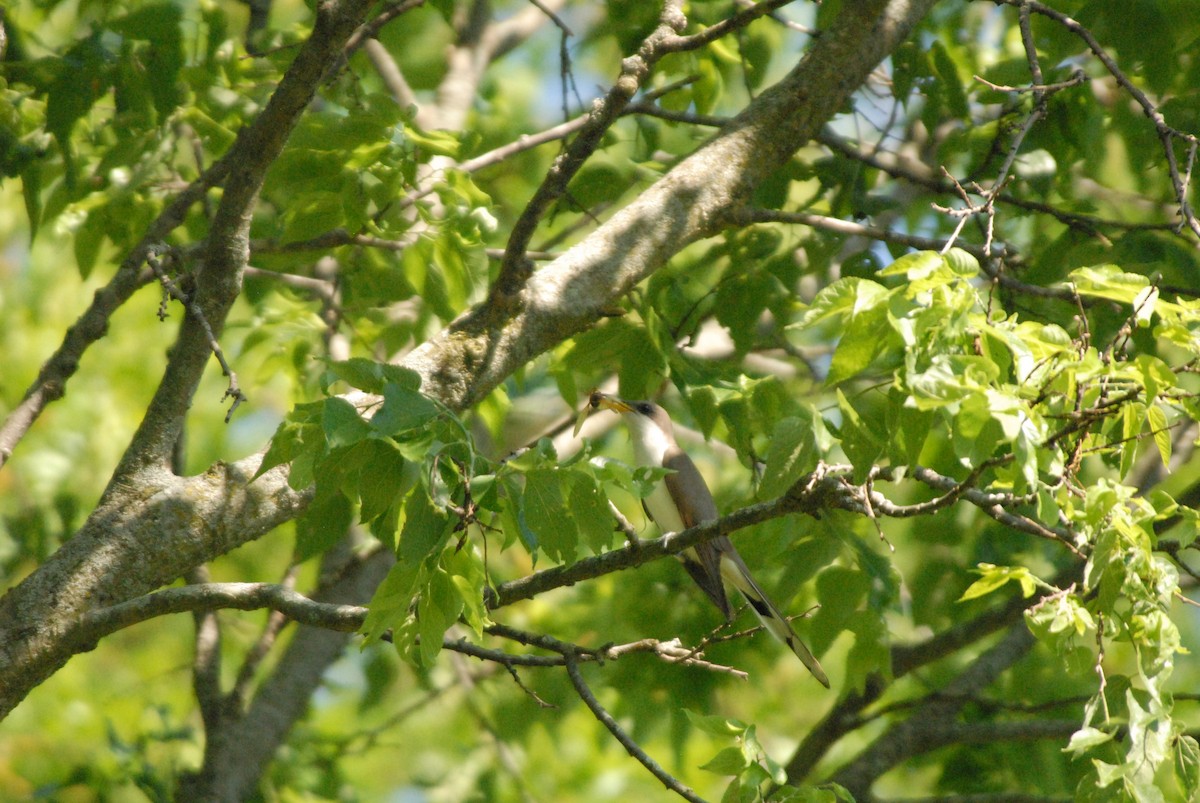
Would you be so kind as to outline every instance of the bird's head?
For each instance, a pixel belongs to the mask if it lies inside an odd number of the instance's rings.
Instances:
[[[604,408],[619,413],[630,430],[635,450],[640,462],[660,465],[662,456],[674,442],[673,427],[669,416],[661,406],[649,401],[629,401],[598,391],[592,392],[589,398],[589,406],[594,409]]]

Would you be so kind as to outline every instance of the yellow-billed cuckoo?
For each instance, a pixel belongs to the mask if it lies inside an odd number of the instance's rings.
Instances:
[[[664,533],[681,532],[689,527],[720,518],[709,488],[693,462],[675,441],[672,423],[664,408],[647,401],[627,401],[594,390],[589,399],[590,408],[603,407],[621,414],[630,431],[636,462],[643,466],[666,468],[672,470],[643,502],[646,511]],[[798,636],[787,619],[762,591],[729,538],[723,535],[680,553],[679,557],[688,573],[729,620],[732,612],[723,581],[729,582],[745,597],[765,629],[788,646],[823,685],[829,687],[829,680],[816,658]]]

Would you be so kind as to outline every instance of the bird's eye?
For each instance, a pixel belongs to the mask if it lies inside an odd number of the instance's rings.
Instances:
[[[637,409],[639,413],[648,416],[652,415],[653,411],[653,405],[647,402],[643,402],[637,405]]]

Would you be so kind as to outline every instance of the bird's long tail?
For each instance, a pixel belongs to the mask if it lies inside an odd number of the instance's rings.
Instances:
[[[829,679],[816,658],[795,632],[789,621],[770,600],[757,584],[742,560],[735,554],[723,554],[721,564],[722,574],[726,580],[739,590],[748,602],[765,629],[789,647],[794,654],[800,659],[818,681],[827,688],[831,687]]]

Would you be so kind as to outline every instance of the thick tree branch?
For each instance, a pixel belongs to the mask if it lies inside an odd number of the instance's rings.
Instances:
[[[261,459],[256,457],[232,465],[218,464],[198,478],[165,477],[160,484],[142,486],[143,499],[124,499],[99,506],[80,530],[34,573],[0,597],[0,716],[5,715],[30,691],[74,654],[95,648],[97,631],[79,630],[80,621],[88,612],[140,596],[175,580],[193,567],[256,538],[296,516],[307,505],[309,494],[295,492],[286,485],[286,470],[278,468],[249,483]]]
[[[550,206],[566,192],[567,185],[599,145],[602,137],[631,101],[659,59],[668,54],[696,49],[748,24],[792,0],[764,0],[698,34],[681,36],[686,23],[680,0],[665,0],[659,24],[642,43],[637,53],[621,61],[621,74],[605,96],[596,101],[578,135],[558,158],[514,225],[507,244],[499,273],[489,302],[503,307],[513,301],[529,277],[530,269],[525,253],[538,224]]]
[[[254,487],[248,483],[261,458],[229,466],[217,465],[201,477],[183,481],[170,471],[170,458],[210,351],[208,335],[195,316],[187,315],[158,391],[99,504],[81,530],[52,557],[0,600],[0,714],[5,716],[23,697],[75,653],[95,644],[75,626],[88,610],[138,596],[171,581],[201,563],[294,517],[309,497],[286,486],[284,471],[266,473]],[[319,6],[316,26],[261,115],[239,137],[223,161],[226,178],[193,300],[217,336],[239,291],[248,253],[248,231],[251,211],[265,173],[316,91],[324,70],[365,15],[370,0],[326,1]],[[156,243],[145,241],[138,266]],[[160,217],[161,225],[170,232],[171,221]]]
[[[520,287],[518,299],[486,302],[452,324],[448,330],[411,352],[403,362],[425,377],[424,389],[458,409],[473,405],[528,360],[593,323],[613,301],[656,270],[687,244],[723,229],[729,212],[741,205],[755,186],[787,161],[798,148],[817,134],[883,57],[901,42],[934,0],[877,0],[849,5],[786,78],[763,93],[715,137],[561,257],[534,273],[522,287],[519,279],[508,288]]]
[[[884,56],[906,37],[934,0],[874,0],[847,6],[788,77],[758,97],[731,125],[579,244],[530,278],[517,305],[481,306],[408,355],[403,363],[423,377],[423,389],[457,411],[474,404],[523,364],[594,322],[614,299],[651,274],[688,243],[722,229],[726,212],[821,129]],[[175,579],[191,568],[263,534],[302,511],[310,496],[291,490],[281,467],[248,484],[262,458],[254,457],[186,480],[171,476],[164,463],[210,351],[199,325],[185,321],[181,349],[105,498],[85,526],[39,569],[0,600],[0,716],[5,714],[71,655],[95,643],[76,633],[77,620],[89,610],[136,598]],[[234,159],[214,234],[200,277],[197,302],[211,322],[221,321],[238,287],[247,249],[244,222],[268,159],[257,158],[255,148],[277,153],[292,114],[299,114],[320,78],[318,61],[331,59],[365,15],[366,0],[322,4],[319,24],[292,69],[308,77],[306,86],[289,85],[277,105],[268,105],[275,128],[243,134],[233,148],[250,156],[248,165]]]
[[[306,624],[296,631],[276,666],[246,706],[239,706],[238,716],[228,718],[218,732],[208,734],[208,739],[216,743],[206,749],[206,759],[200,773],[185,780],[179,799],[212,800],[244,800],[250,798],[267,766],[296,721],[307,711],[313,694],[320,686],[330,664],[343,654],[354,630],[346,626],[363,607],[393,562],[390,554],[382,551],[354,564],[310,600],[281,585],[272,590],[250,591],[282,603],[288,615],[298,614]]]
[[[114,475],[108,493],[128,482],[140,471],[161,472],[165,469],[211,351],[210,336],[220,336],[228,312],[239,293],[249,253],[249,230],[252,211],[268,167],[275,161],[297,121],[310,104],[329,64],[339,56],[347,40],[361,22],[371,4],[370,0],[328,0],[318,5],[313,32],[292,63],[264,109],[251,126],[242,130],[227,156],[230,164],[219,205],[212,221],[202,264],[196,274],[196,289],[192,301],[202,315],[186,315],[161,382],[134,437]]]

